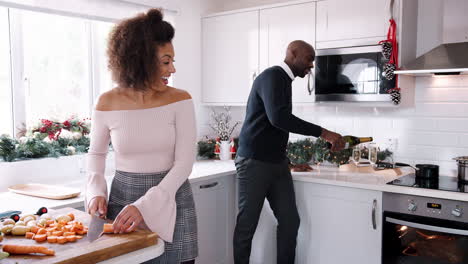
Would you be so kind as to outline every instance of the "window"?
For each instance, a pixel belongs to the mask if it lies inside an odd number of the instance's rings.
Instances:
[[[112,80],[110,71],[108,70],[107,49],[107,45],[109,34],[112,29],[114,25],[113,23],[101,22],[94,21],[93,24],[94,34],[93,34],[95,41],[94,40],[95,45],[93,47],[95,48],[94,55],[96,68],[95,70],[96,74],[95,79],[96,83],[95,84],[98,89],[100,93],[107,91],[115,87],[115,84]]]
[[[2,36],[0,39],[0,134],[12,134],[13,130],[12,101],[11,92],[10,52],[9,37],[9,32],[8,9],[0,7],[0,36]]]
[[[89,107],[91,103],[90,88],[90,75],[88,35],[88,24],[86,20],[28,11],[20,11],[21,18],[23,46],[26,118],[26,127],[35,126],[41,118],[48,118],[60,121],[67,119],[72,115],[83,117],[89,117]]]

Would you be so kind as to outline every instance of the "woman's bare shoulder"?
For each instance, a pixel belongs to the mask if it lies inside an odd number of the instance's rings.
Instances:
[[[173,102],[175,102],[192,99],[190,93],[182,89],[172,88],[171,87],[171,91]]]
[[[120,95],[119,94],[118,88],[114,88],[114,89],[108,91],[101,94],[98,98],[95,109],[99,111],[110,111],[114,110],[115,103],[117,99],[118,99]]]

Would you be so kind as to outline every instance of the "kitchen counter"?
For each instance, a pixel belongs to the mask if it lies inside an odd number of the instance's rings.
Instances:
[[[342,171],[333,166],[322,166],[313,166],[314,171],[308,172],[292,172],[293,180],[298,181],[309,182],[364,189],[431,197],[464,201],[468,201],[468,194],[446,191],[424,189],[390,185],[385,184],[399,177],[394,176],[366,173],[357,173]],[[78,208],[83,206],[84,197],[83,192],[78,197],[64,200],[52,200],[22,195],[9,192],[4,192],[0,194],[0,201],[8,201],[8,203],[0,203],[0,212],[21,208],[25,212],[32,212],[43,206],[53,209],[68,207]],[[235,167],[233,161],[206,160],[208,161],[197,161],[194,165],[189,181],[193,183],[220,177],[232,175],[235,173]],[[79,188],[84,192],[85,179],[69,183],[65,186]],[[411,173],[411,168],[403,168],[403,173]],[[106,177],[109,187],[113,177]]]

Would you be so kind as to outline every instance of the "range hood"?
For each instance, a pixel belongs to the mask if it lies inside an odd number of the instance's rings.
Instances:
[[[417,58],[406,65],[403,65],[400,70],[395,71],[395,74],[418,75],[428,75],[432,74],[437,75],[451,75],[468,74],[468,42],[462,42],[458,43],[452,43],[442,44]]]

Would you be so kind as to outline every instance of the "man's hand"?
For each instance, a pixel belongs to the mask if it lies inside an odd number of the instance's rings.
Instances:
[[[96,211],[99,215],[101,219],[102,218],[104,219],[107,213],[107,202],[105,198],[101,196],[97,196],[93,198],[92,199],[88,205],[88,212],[89,214],[94,216],[96,213]]]
[[[337,133],[329,131],[329,130],[322,128],[322,132],[320,136],[322,138],[328,142],[332,144],[332,146],[330,150],[333,152],[339,151],[344,149],[345,143],[341,135]]]
[[[142,216],[138,208],[133,205],[126,205],[121,211],[116,218],[113,224],[113,227],[114,233],[126,233],[134,231],[137,228],[140,223],[144,221]]]

